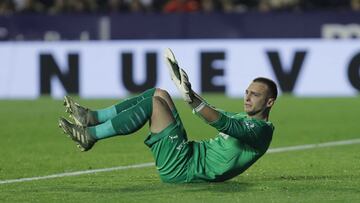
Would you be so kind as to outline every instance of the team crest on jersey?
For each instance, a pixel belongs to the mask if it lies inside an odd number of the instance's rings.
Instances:
[[[255,134],[256,134],[255,129],[254,131],[255,125],[253,122],[245,121],[244,122],[244,123],[247,129]]]
[[[255,124],[251,122],[245,121],[244,120],[244,125],[245,123],[246,127],[250,129],[250,128],[254,128],[255,126]]]

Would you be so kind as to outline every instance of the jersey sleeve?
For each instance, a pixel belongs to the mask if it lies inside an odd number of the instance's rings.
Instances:
[[[255,119],[239,118],[234,118],[226,114],[227,113],[220,112],[220,118],[217,120],[209,124],[215,128],[220,132],[224,133],[230,136],[238,139],[242,142],[259,149],[265,149],[266,150],[271,140],[272,134],[273,129],[264,122]]]

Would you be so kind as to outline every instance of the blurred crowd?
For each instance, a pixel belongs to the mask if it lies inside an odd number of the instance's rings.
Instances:
[[[0,0],[0,15],[8,15],[20,13],[43,13],[53,15],[67,13],[125,13],[148,12],[161,12],[165,13],[178,12],[235,12],[258,11],[262,12],[275,11],[296,11],[319,10],[349,10],[360,11],[360,0]]]

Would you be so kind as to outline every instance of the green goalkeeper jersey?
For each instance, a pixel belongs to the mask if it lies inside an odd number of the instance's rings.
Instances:
[[[216,182],[220,181],[224,181],[234,177],[240,174],[248,168],[263,155],[264,155],[268,148],[272,139],[274,128],[271,122],[252,118],[249,118],[246,113],[241,113],[237,114],[221,111],[220,117],[216,122],[208,123],[219,131],[219,134],[213,139],[197,142],[193,142],[193,156],[188,173],[187,182],[206,181],[212,181]]]

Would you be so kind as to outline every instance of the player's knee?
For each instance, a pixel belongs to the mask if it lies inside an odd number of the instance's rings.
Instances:
[[[166,106],[166,101],[162,98],[159,96],[154,96],[153,99],[153,106],[156,108],[161,108]]]
[[[155,126],[159,126],[159,123],[163,123],[167,124],[167,121],[172,121],[172,115],[170,110],[165,100],[162,98],[158,96],[154,96],[152,102],[153,100],[153,109],[151,118],[153,125],[152,125],[153,127],[152,128]],[[160,127],[164,127],[165,126],[161,126],[160,124]],[[157,123],[157,125],[155,125],[153,124]]]
[[[160,88],[156,88],[156,90],[154,96],[158,96],[162,98],[170,98],[170,97],[169,93],[165,90]]]

